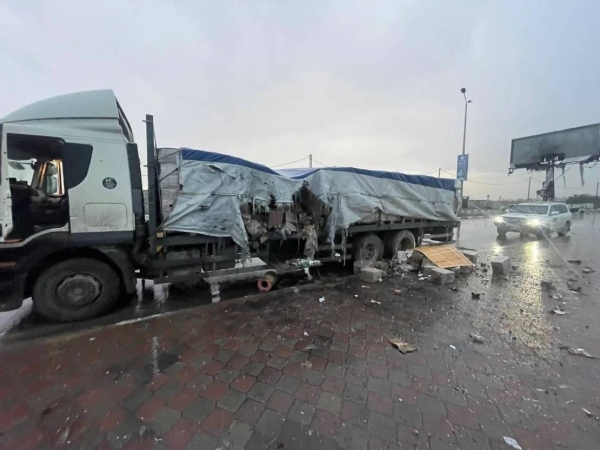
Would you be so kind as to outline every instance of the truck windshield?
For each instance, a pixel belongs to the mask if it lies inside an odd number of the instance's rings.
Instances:
[[[548,212],[548,206],[542,205],[518,205],[510,210],[510,213],[529,214],[542,215],[546,215]]]

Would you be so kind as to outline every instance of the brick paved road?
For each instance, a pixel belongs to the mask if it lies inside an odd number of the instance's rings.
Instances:
[[[0,352],[0,448],[19,450],[65,448],[98,449],[374,449],[510,449],[503,437],[515,438],[523,449],[599,449],[600,422],[582,411],[582,407],[600,416],[600,361],[568,355],[557,347],[561,332],[545,319],[547,312],[544,303],[525,302],[518,312],[513,301],[501,296],[512,284],[511,280],[489,281],[483,273],[461,281],[457,291],[399,278],[365,288],[353,277],[319,291],[283,292],[257,302],[232,302],[200,307],[145,321],[27,343]],[[419,347],[416,353],[403,355],[386,343],[387,336],[403,338]],[[485,337],[484,345],[471,343],[467,337],[472,331]],[[486,289],[481,301],[471,300],[470,291],[477,288]],[[403,290],[401,297],[392,294],[397,287]],[[522,289],[538,289],[539,283]]]

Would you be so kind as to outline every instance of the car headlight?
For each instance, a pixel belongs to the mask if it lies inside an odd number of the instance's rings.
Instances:
[[[504,218],[500,216],[496,216],[498,217],[495,217],[494,222],[497,223],[504,223]]]
[[[527,225],[535,227],[539,227],[542,223],[541,220],[537,219],[531,219],[527,221]]]

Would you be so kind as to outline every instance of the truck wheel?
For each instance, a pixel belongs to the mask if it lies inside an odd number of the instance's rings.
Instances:
[[[354,261],[362,261],[373,262],[381,260],[383,258],[384,248],[383,242],[378,236],[373,233],[370,233],[359,237],[353,242],[354,254]]]
[[[110,266],[103,262],[88,258],[76,258],[60,262],[46,269],[36,280],[33,289],[33,301],[35,311],[44,317],[54,321],[67,322],[88,319],[101,315],[111,309],[119,297],[121,284],[118,276]]]
[[[416,247],[416,242],[415,237],[413,233],[407,230],[403,230],[401,231],[393,231],[387,233],[384,240],[385,256],[389,258],[392,258],[397,255],[398,251],[404,250],[408,250],[412,249]]]

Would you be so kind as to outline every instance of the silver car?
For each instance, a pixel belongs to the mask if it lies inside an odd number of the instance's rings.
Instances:
[[[525,203],[514,206],[509,212],[495,218],[494,222],[499,236],[504,238],[508,232],[517,232],[523,235],[533,234],[539,237],[556,232],[560,236],[565,236],[570,230],[572,219],[572,215],[567,205],[562,203],[542,202]]]

